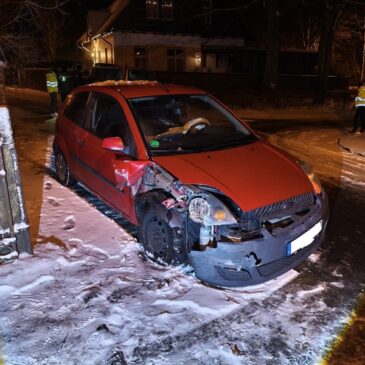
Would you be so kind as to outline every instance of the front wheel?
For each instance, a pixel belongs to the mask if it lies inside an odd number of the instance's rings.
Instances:
[[[174,265],[174,266],[188,263],[188,259],[185,240],[185,229],[182,227],[171,227],[169,216],[173,213],[164,208],[150,206],[143,214],[141,218],[140,239],[147,257],[160,264]]]
[[[55,151],[55,165],[56,175],[58,180],[62,185],[67,186],[72,186],[76,184],[77,182],[75,178],[73,177],[71,173],[68,165],[64,157],[64,156],[60,150],[56,150],[58,151]]]

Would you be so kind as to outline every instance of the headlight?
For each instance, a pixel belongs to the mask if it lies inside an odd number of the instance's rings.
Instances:
[[[197,197],[197,198],[192,199],[189,205],[189,215],[192,220],[197,223],[203,223],[204,219],[205,216],[209,216],[210,212],[210,207],[208,203],[205,199],[201,197]]]
[[[314,190],[316,194],[320,195],[322,191],[322,187],[319,179],[315,173],[314,172],[312,166],[302,161],[298,161],[298,163],[302,169],[305,173],[312,184]]]
[[[195,197],[190,201],[189,208],[189,215],[192,220],[197,223],[203,224],[207,226],[229,224],[238,223],[234,217],[229,210],[219,199],[212,195],[205,195],[203,196]]]

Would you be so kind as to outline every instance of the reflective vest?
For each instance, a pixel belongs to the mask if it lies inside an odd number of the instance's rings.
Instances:
[[[361,86],[358,91],[358,94],[355,99],[355,107],[364,107],[365,105],[365,86]]]
[[[53,71],[51,71],[46,74],[46,81],[47,89],[48,93],[51,93],[58,92],[58,83],[56,73]]]

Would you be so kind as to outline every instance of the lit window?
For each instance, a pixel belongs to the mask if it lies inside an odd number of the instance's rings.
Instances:
[[[158,12],[159,4],[158,0],[146,0],[146,18],[149,19],[158,19]]]
[[[168,71],[185,71],[185,51],[184,49],[176,48],[170,48],[172,49],[167,49],[167,65]]]
[[[171,0],[161,0],[161,19],[166,20],[173,20],[173,1]]]
[[[204,0],[203,12],[204,16],[204,23],[207,24],[212,24],[212,0]]]

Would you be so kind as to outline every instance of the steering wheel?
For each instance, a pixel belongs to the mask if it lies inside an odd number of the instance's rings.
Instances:
[[[207,119],[200,117],[187,121],[182,127],[182,133],[184,134],[191,133],[195,133],[203,129],[207,126],[210,126],[211,124]]]

